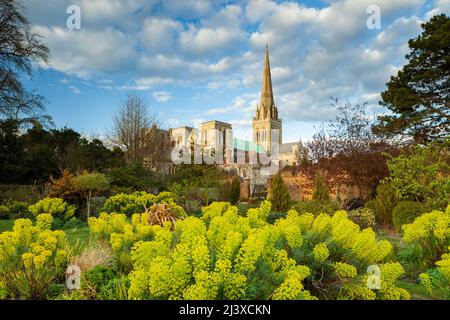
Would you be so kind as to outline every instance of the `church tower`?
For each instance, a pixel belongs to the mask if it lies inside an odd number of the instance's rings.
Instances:
[[[282,120],[278,118],[278,111],[274,100],[271,77],[268,46],[266,44],[266,49],[265,62],[262,82],[261,99],[259,104],[256,109],[256,114],[253,120],[253,142],[263,147],[269,155],[271,153],[273,142],[277,142],[280,146],[282,142]],[[273,130],[278,133],[278,137],[273,136]]]

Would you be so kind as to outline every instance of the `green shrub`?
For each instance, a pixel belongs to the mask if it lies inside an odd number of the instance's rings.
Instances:
[[[284,212],[290,209],[290,197],[288,189],[283,180],[282,175],[278,174],[273,177],[272,185],[270,191],[269,200],[271,201],[273,210],[278,211]]]
[[[12,219],[23,218],[31,218],[32,216],[28,210],[29,204],[25,202],[17,201],[12,201],[7,204],[7,207],[8,205],[10,211],[10,215]]]
[[[427,205],[435,206],[437,205],[444,209],[449,200],[450,188],[450,154],[448,151],[450,147],[450,139],[443,143],[436,142],[425,146],[416,146],[410,149],[406,149],[401,155],[388,161],[388,167],[390,174],[389,180],[391,185],[397,190],[401,199],[427,203]]]
[[[427,211],[423,204],[417,202],[409,201],[401,201],[393,208],[393,223],[395,227],[398,231],[401,231],[403,225],[411,223],[418,217]]]
[[[0,219],[4,220],[9,219],[10,219],[10,211],[9,207],[8,207],[5,205],[0,205]]]
[[[348,216],[350,220],[351,220],[363,228],[374,227],[376,223],[375,214],[373,210],[372,209],[364,208],[360,208],[358,209],[352,210],[348,212]]]
[[[80,175],[76,176],[73,180],[74,181],[75,189],[85,196],[86,200],[86,217],[89,218],[91,213],[91,203],[92,197],[98,195],[107,191],[110,187],[109,182],[105,175],[100,173],[91,173],[85,172]]]
[[[376,189],[377,195],[374,201],[375,213],[377,222],[386,226],[392,223],[392,219],[393,211],[394,207],[396,206],[398,201],[398,197],[397,193],[393,187],[389,184],[385,182],[381,182]]]
[[[271,210],[270,202],[264,201],[259,208],[249,209],[246,216],[242,217],[237,214],[237,208],[226,203],[214,203],[204,210],[202,219],[191,217],[177,222],[173,229],[156,226],[151,227],[153,235],[149,240],[136,242],[131,250],[134,268],[129,275],[130,285],[128,292],[130,299],[220,299],[279,299],[283,300],[302,299],[408,299],[410,294],[396,286],[396,280],[404,274],[401,264],[391,262],[392,245],[386,240],[378,240],[374,231],[369,228],[363,230],[347,218],[346,212],[338,211],[332,216],[325,214],[315,217],[311,214],[300,215],[293,210],[288,211],[287,216],[271,224],[266,221]],[[367,266],[379,264],[381,272],[382,289],[372,291],[367,286]]]
[[[101,300],[128,300],[128,291],[130,286],[130,282],[128,276],[121,277],[117,277],[110,280],[104,285],[101,288],[98,297]]]
[[[46,198],[33,205],[29,206],[28,210],[35,216],[38,216],[39,214],[46,213],[50,214],[55,219],[57,218],[63,221],[70,219],[75,214],[76,206],[67,204],[63,199],[59,198]]]
[[[414,220],[414,222],[402,226],[403,232],[403,241],[408,244],[415,245],[420,252],[420,259],[417,259],[419,265],[419,263],[426,267],[423,271],[427,268],[433,267],[436,261],[441,257],[442,253],[447,251],[450,246],[450,207],[449,205],[445,211],[437,211],[435,210],[421,215]]]
[[[364,205],[365,208],[373,210],[375,214],[376,210],[375,199],[370,199],[372,200],[366,201],[366,203]]]
[[[404,266],[406,275],[413,279],[417,278],[417,277],[426,267],[421,258],[421,251],[419,247],[412,244],[408,243],[398,250],[397,257],[398,261]]]
[[[113,213],[121,213],[125,214],[129,216],[136,213],[142,213],[149,209],[152,205],[156,203],[161,204],[168,204],[171,208],[177,212],[179,216],[184,216],[185,212],[182,207],[178,206],[174,201],[170,192],[163,192],[157,195],[150,194],[145,192],[136,192],[132,194],[118,194],[111,197],[107,199],[102,208],[102,212]]]
[[[103,266],[97,266],[92,269],[88,271],[83,273],[82,278],[82,285],[83,295],[88,299],[99,299],[103,288],[105,286],[112,280],[113,280],[119,276],[116,270]]]
[[[430,294],[437,294],[446,300],[450,299],[450,253],[446,253],[442,255],[442,260],[436,262],[436,268],[429,269],[426,273],[420,274],[419,278],[420,282]]]
[[[240,183],[238,178],[236,177],[234,177],[231,183],[230,192],[230,202],[233,206],[234,205],[239,201],[240,195]]]
[[[322,202],[326,202],[330,200],[330,196],[329,189],[327,185],[321,172],[317,173],[315,189],[312,196],[312,199],[316,201]]]
[[[62,225],[62,229],[65,230],[69,230],[78,229],[86,226],[86,224],[82,221],[74,217],[71,218],[71,219],[67,221]]]
[[[279,219],[285,218],[287,215],[287,213],[283,212],[270,212],[267,218],[267,222],[271,224],[273,224]]]
[[[300,201],[295,204],[293,208],[295,210],[299,213],[311,213],[315,215],[319,215],[321,213],[325,213],[331,215],[336,211],[340,209],[340,205],[335,201],[331,200],[322,202],[320,201],[316,201],[313,200],[309,201]]]
[[[62,282],[69,258],[68,252],[66,250],[66,234],[62,231],[52,231],[49,229],[52,224],[52,216],[49,214],[42,214],[37,216],[35,225],[30,219],[18,219],[14,221],[14,225],[11,231],[0,233],[0,292],[2,284],[6,285],[6,294],[8,298],[15,299],[27,299],[36,300],[45,299],[48,295],[48,291],[51,285]]]

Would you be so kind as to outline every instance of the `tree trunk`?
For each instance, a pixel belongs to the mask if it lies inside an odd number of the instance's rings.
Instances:
[[[92,192],[90,189],[89,191],[87,205],[87,219],[89,219],[90,215],[90,205]]]

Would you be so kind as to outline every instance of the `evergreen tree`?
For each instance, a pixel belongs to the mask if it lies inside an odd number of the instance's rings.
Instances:
[[[232,180],[231,185],[230,196],[230,200],[231,204],[235,204],[239,201],[240,195],[240,183],[238,178],[236,177],[235,176]]]
[[[376,133],[390,135],[401,135],[413,138],[416,143],[423,143],[444,138],[450,136],[450,18],[444,14],[433,17],[429,22],[422,25],[424,32],[415,39],[409,40],[410,53],[406,57],[409,61],[398,74],[387,83],[387,90],[381,94],[382,100],[380,104],[390,110],[393,114],[379,117],[379,124],[374,128]]]
[[[270,202],[271,200],[272,206],[272,210],[279,212],[285,212],[290,209],[290,197],[288,189],[279,173],[273,177],[271,191],[269,197]]]
[[[320,170],[317,174],[316,178],[316,182],[315,189],[313,193],[313,200],[321,202],[325,202],[330,200],[330,196],[328,187]]]

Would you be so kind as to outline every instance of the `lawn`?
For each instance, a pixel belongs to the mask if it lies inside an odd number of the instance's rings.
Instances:
[[[422,286],[418,283],[412,280],[410,280],[404,279],[397,282],[397,285],[402,288],[406,290],[410,293],[411,297],[411,300],[445,300],[447,299],[444,294],[445,293],[439,292],[437,291],[430,295],[423,286]]]
[[[83,248],[92,240],[90,235],[89,226],[83,226],[83,227],[71,229],[64,230],[67,236],[68,241],[70,246],[77,246]],[[14,220],[0,220],[0,233],[11,230],[14,224]]]

